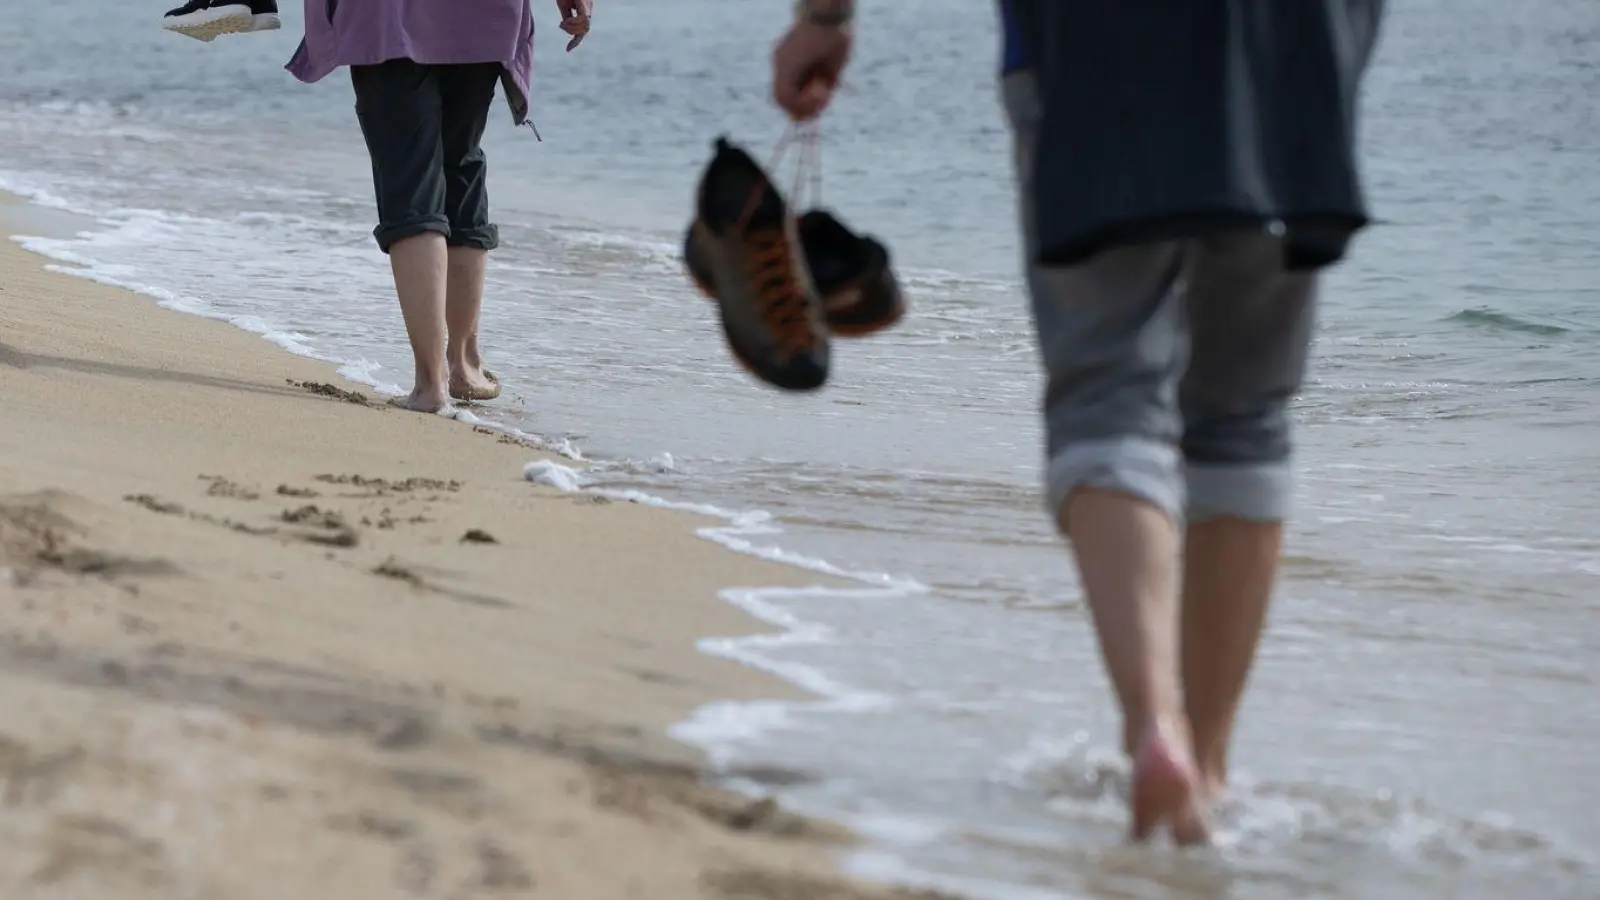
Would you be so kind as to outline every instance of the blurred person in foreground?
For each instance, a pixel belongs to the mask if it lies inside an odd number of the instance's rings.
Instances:
[[[1226,788],[1230,734],[1273,593],[1292,490],[1289,402],[1303,384],[1322,269],[1341,259],[1352,236],[1368,222],[1355,145],[1360,84],[1377,38],[1383,0],[1120,0],[1116,3],[999,0],[1004,36],[1001,94],[1011,125],[1028,288],[1047,383],[1044,398],[1047,508],[1072,547],[1124,721],[1123,746],[1132,761],[1131,836],[1140,841],[1165,828],[1180,845],[1209,840],[1208,809]],[[852,55],[854,0],[799,0],[797,19],[774,50],[774,101],[797,122],[815,119],[828,106]]]

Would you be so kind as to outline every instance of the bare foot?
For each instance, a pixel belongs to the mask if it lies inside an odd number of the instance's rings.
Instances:
[[[1175,841],[1181,845],[1209,843],[1209,819],[1226,800],[1226,780],[1225,770],[1201,764],[1197,792],[1190,807],[1173,822],[1172,829]]]
[[[492,374],[478,366],[453,367],[450,372],[449,396],[455,399],[465,401],[484,401],[496,399],[501,394],[501,387],[498,381]]]
[[[389,404],[410,411],[434,414],[439,412],[448,406],[448,399],[443,391],[435,388],[430,390],[418,388],[405,397],[392,399]]]
[[[1171,831],[1174,842],[1181,847],[1207,845],[1211,843],[1211,829],[1208,815],[1209,807],[1207,803],[1193,798],[1172,820]]]
[[[1200,781],[1188,748],[1158,726],[1147,730],[1134,755],[1131,798],[1131,838],[1136,841],[1145,841],[1164,823],[1171,828],[1174,840],[1181,845],[1203,844],[1209,842],[1209,830],[1201,806]]]

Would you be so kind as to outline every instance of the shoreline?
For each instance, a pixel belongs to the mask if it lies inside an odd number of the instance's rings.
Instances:
[[[892,898],[926,896],[845,881],[835,851],[854,841],[843,828],[790,815],[772,803],[709,787],[703,755],[666,734],[706,703],[803,698],[792,684],[698,650],[700,639],[769,630],[717,595],[732,586],[802,587],[819,581],[813,574],[733,553],[695,535],[695,515],[563,493],[522,480],[523,465],[549,456],[495,432],[387,408],[321,361],[300,357],[225,323],[164,309],[147,297],[53,271],[10,239],[36,208],[0,195],[0,383],[11,424],[0,436],[0,590],[9,618],[0,640],[0,697],[9,712],[0,739],[0,768],[23,801],[1,830],[14,848],[0,875],[18,898],[78,890],[122,897],[281,897],[286,890],[355,898],[481,890],[498,896]],[[808,773],[751,772],[746,777],[775,786]]]

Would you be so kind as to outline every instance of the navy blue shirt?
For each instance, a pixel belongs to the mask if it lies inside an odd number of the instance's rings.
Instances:
[[[1117,0],[1111,3],[1064,0],[998,0],[1005,41],[1003,64],[1012,80],[1030,73],[1038,78],[1033,143],[1031,199],[1041,265],[1074,265],[1109,246],[1154,240],[1185,240],[1223,231],[1253,230],[1276,222],[1285,228],[1288,268],[1317,268],[1340,258],[1351,235],[1368,223],[1356,143],[1357,101],[1386,0]]]
[[[1026,51],[1020,25],[1014,10],[1013,0],[999,0],[999,4],[1003,30],[1002,73],[1006,74],[1027,67]]]

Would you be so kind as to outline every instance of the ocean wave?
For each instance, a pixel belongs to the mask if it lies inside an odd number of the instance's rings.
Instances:
[[[1573,330],[1571,327],[1538,321],[1485,307],[1463,309],[1448,317],[1443,321],[1478,328],[1499,331],[1547,336],[1566,334]]]

